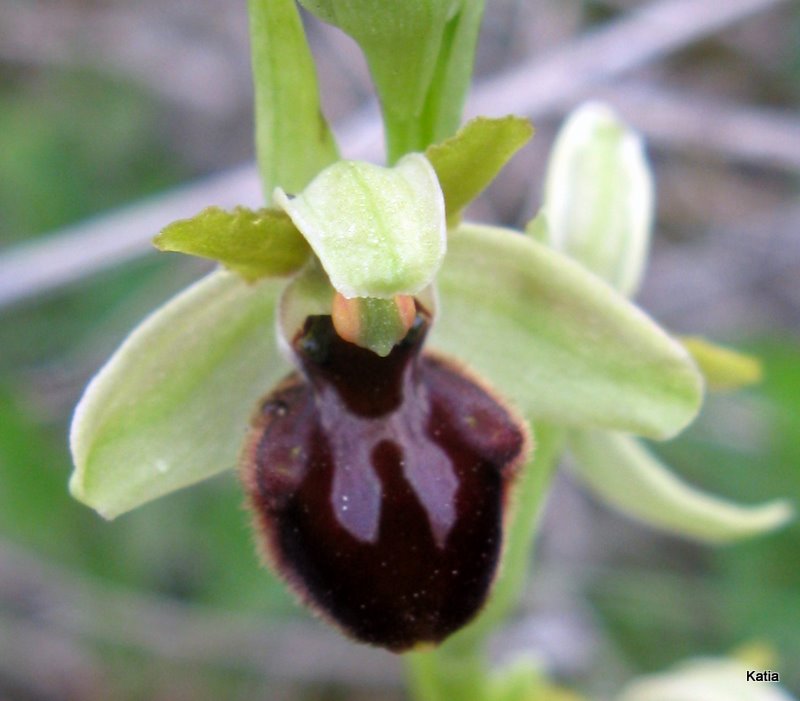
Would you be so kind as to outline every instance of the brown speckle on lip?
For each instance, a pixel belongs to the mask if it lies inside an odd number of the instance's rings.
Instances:
[[[484,603],[499,563],[507,492],[529,447],[524,422],[455,364],[438,356],[420,354],[429,322],[421,310],[406,338],[385,358],[340,339],[329,316],[310,317],[293,345],[303,373],[293,373],[260,404],[243,455],[242,478],[268,560],[307,604],[357,639],[400,652],[422,643],[438,643],[470,620]]]

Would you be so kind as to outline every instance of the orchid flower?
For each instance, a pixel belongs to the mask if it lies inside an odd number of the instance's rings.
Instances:
[[[154,241],[160,249],[213,258],[223,265],[145,318],[92,380],[76,410],[71,431],[73,495],[109,519],[238,465],[265,558],[313,609],[358,639],[399,651],[441,641],[473,619],[488,597],[504,546],[518,564],[534,522],[530,485],[545,485],[562,437],[576,457],[579,473],[595,492],[639,518],[695,536],[723,540],[774,528],[788,517],[785,503],[748,510],[698,495],[669,475],[631,436],[660,440],[677,435],[697,414],[704,393],[702,376],[688,349],[628,299],[641,274],[650,228],[652,191],[638,145],[625,128],[602,112],[576,117],[556,148],[543,214],[526,233],[461,221],[462,212],[533,133],[529,123],[519,118],[473,120],[452,137],[460,115],[482,4],[468,0],[417,0],[402,4],[306,0],[309,9],[356,37],[367,55],[385,115],[390,166],[339,160],[334,139],[321,114],[313,65],[296,7],[290,0],[251,0],[258,153],[268,206],[256,211],[210,209],[166,227]],[[409,59],[397,66],[398,45]]]

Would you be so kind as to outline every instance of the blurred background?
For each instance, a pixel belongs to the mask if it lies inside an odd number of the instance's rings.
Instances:
[[[148,242],[161,226],[209,205],[256,204],[261,200],[252,160],[251,94],[245,2],[218,0],[105,0],[4,0],[0,7],[0,696],[1,700],[403,699],[401,664],[395,657],[349,643],[297,607],[270,574],[258,566],[234,472],[107,523],[68,496],[66,485],[71,467],[66,438],[70,414],[86,382],[134,325],[150,310],[208,269],[204,263],[151,251]],[[589,97],[606,100],[645,135],[658,183],[658,222],[651,265],[639,302],[676,333],[702,334],[760,355],[765,366],[765,383],[744,393],[710,396],[699,420],[681,438],[656,448],[686,480],[746,503],[800,494],[800,112],[800,3],[776,0],[488,0],[470,112],[531,115],[538,133],[472,210],[473,218],[521,227],[538,208],[543,170],[556,128],[569,108]],[[727,653],[742,645],[766,645],[789,690],[800,692],[800,525],[744,545],[713,549],[670,538],[611,513],[562,476],[551,495],[527,594],[516,616],[491,644],[497,662],[522,652],[535,654],[554,678],[603,700],[631,676],[661,669],[687,656]],[[352,41],[315,21],[308,21],[328,116],[341,136],[345,156],[380,159],[379,129],[366,67]]]

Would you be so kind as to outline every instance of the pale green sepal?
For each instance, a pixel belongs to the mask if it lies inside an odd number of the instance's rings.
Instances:
[[[454,136],[442,143],[431,146],[426,150],[425,155],[434,167],[444,195],[448,221],[457,216],[460,211],[484,190],[516,152],[529,141],[533,134],[533,127],[527,119],[511,116],[495,119],[481,117],[470,121]]]
[[[669,671],[638,678],[627,685],[615,701],[794,701],[794,697],[777,684],[748,681],[747,671],[763,671],[733,659],[721,658],[698,658],[681,663]]]
[[[445,201],[433,168],[422,154],[409,154],[390,169],[363,162],[341,161],[327,168],[297,197],[291,199],[279,188],[274,195],[276,203],[286,211],[314,250],[335,288],[345,297],[369,297],[388,298],[398,294],[415,294],[431,283],[440,266],[446,250]]]
[[[700,370],[704,376],[709,389],[717,391],[733,390],[759,383],[762,378],[762,367],[759,359],[715,344],[699,337],[682,337],[680,340],[693,356]]]
[[[628,435],[592,430],[577,430],[570,433],[568,447],[575,459],[571,466],[575,474],[601,499],[623,513],[660,529],[705,542],[726,543],[762,534],[781,527],[792,518],[792,508],[786,500],[779,500],[756,506],[742,506],[702,492],[679,479],[638,441]]]
[[[331,131],[321,111],[315,68],[295,0],[249,0],[251,47],[255,96],[256,148],[264,193],[268,199],[276,185],[294,193],[302,190],[317,173],[338,158],[338,151]]]
[[[155,311],[136,328],[89,384],[75,411],[69,439],[75,467],[70,483],[71,494],[109,519],[156,498],[236,466],[238,455],[258,400],[287,372],[288,366],[279,355],[273,336],[274,310],[283,282],[268,280],[250,286],[233,273],[221,271],[210,274]]]
[[[622,123],[610,109],[603,105],[592,103],[581,107],[572,114],[558,135],[548,166],[544,194],[544,210],[547,216],[550,245],[578,260],[628,297],[637,290],[645,266],[654,213],[654,187],[640,138]]]
[[[305,240],[286,213],[276,209],[250,210],[239,206],[231,212],[210,206],[194,217],[173,222],[154,238],[153,244],[162,251],[178,252],[216,260],[251,282],[263,277],[288,275],[297,271],[309,257],[310,250]]]
[[[595,426],[665,439],[677,433],[695,417],[702,399],[702,380],[687,351],[637,308],[579,264],[528,237],[506,229],[463,224],[448,240],[448,254],[438,277],[441,316],[433,330],[431,344],[463,359],[535,421],[540,420],[562,425]]]

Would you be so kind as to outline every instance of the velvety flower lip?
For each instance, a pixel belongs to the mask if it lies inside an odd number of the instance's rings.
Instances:
[[[357,639],[397,651],[442,640],[474,616],[488,594],[499,560],[508,492],[529,448],[526,423],[450,360],[421,353],[429,322],[422,310],[407,337],[385,358],[340,339],[329,316],[310,316],[293,344],[302,372],[290,376],[262,402],[243,453],[241,474],[267,559],[306,603]]]

